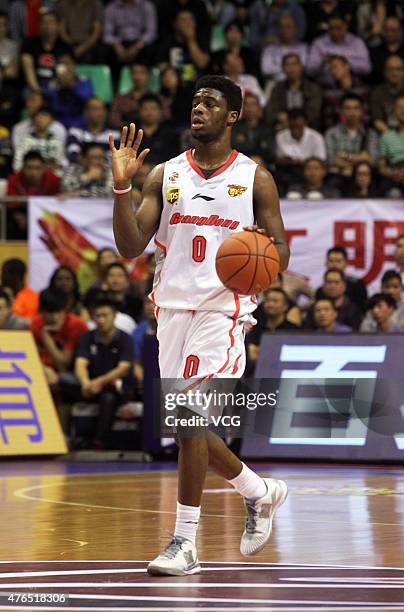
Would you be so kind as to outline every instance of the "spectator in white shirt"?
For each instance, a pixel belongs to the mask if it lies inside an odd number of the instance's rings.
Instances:
[[[18,143],[22,141],[26,134],[34,129],[33,116],[36,112],[44,106],[44,97],[41,91],[31,91],[27,96],[25,103],[24,114],[28,117],[20,121],[13,126],[11,136],[13,149],[17,147]],[[49,127],[49,131],[59,140],[65,145],[67,134],[66,129],[59,121],[53,120]]]
[[[276,44],[270,44],[263,49],[261,60],[261,70],[264,76],[268,77],[276,81],[283,80],[285,77],[282,66],[282,61],[285,56],[293,53],[299,57],[302,65],[306,65],[308,47],[307,43],[299,43],[297,40],[297,26],[295,20],[291,15],[285,14],[279,18],[277,29],[279,42]]]
[[[50,169],[58,174],[65,160],[65,151],[64,142],[51,132],[50,127],[53,121],[53,116],[50,110],[46,108],[41,108],[33,115],[33,129],[24,136],[20,141],[16,143],[13,166],[14,170],[19,171],[22,167],[24,155],[33,149],[39,151]]]
[[[236,83],[242,90],[243,97],[248,93],[256,96],[259,102],[261,107],[265,107],[266,99],[264,93],[256,77],[252,75],[243,73],[245,69],[243,59],[238,55],[228,51],[224,56],[222,67],[223,74]]]
[[[326,151],[324,139],[322,135],[314,129],[307,127],[307,121],[305,113],[299,109],[294,109],[288,112],[288,118],[289,128],[276,133],[276,162],[277,168],[276,177],[280,183],[281,191],[283,186],[286,188],[292,181],[301,182],[303,179],[303,168],[305,160],[312,157],[325,161],[326,159]]]

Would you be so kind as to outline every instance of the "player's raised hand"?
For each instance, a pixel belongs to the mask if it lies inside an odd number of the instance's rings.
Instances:
[[[109,133],[109,144],[112,156],[112,171],[115,187],[119,189],[124,189],[130,186],[132,178],[136,175],[150,149],[143,150],[138,157],[137,153],[143,137],[143,132],[140,128],[136,135],[136,126],[132,122],[129,127],[126,126],[122,128],[119,148],[115,147],[113,135]]]

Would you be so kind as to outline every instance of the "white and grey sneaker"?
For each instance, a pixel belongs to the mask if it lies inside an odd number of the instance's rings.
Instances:
[[[248,556],[254,555],[261,551],[268,541],[271,534],[273,517],[276,511],[285,501],[288,493],[288,489],[285,481],[267,478],[269,479],[264,479],[267,487],[267,492],[263,497],[253,501],[248,499],[244,500],[247,513],[246,527],[241,539],[240,546],[241,555]]]
[[[154,561],[150,562],[147,568],[147,572],[151,575],[168,575],[179,576],[200,573],[201,569],[198,558],[196,548],[193,543],[189,540],[175,535],[166,548]]]

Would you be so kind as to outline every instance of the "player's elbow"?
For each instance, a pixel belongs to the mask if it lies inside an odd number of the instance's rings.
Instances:
[[[126,244],[120,244],[117,240],[116,244],[119,254],[126,259],[133,259],[141,255],[144,249],[140,249],[133,246],[129,246]]]

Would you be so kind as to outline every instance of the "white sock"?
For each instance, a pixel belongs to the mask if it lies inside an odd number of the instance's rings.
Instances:
[[[190,540],[195,546],[196,534],[198,527],[201,509],[201,507],[188,506],[177,502],[176,522],[174,534],[175,536],[179,536]]]
[[[267,486],[263,479],[249,468],[246,464],[242,463],[242,469],[239,475],[228,481],[243,497],[250,499],[257,499],[264,496],[267,491]]]

